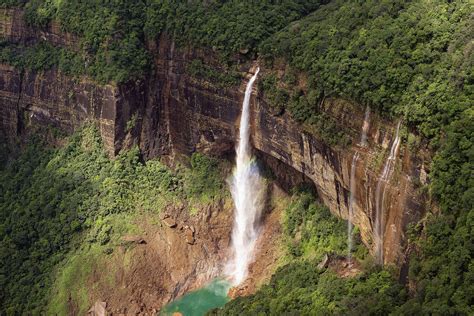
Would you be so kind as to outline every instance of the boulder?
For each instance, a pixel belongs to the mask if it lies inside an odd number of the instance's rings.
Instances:
[[[193,245],[195,242],[194,233],[188,226],[185,231],[185,239],[188,244]]]
[[[87,315],[94,316],[105,316],[106,314],[106,302],[96,301],[94,305],[88,310]]]
[[[162,220],[162,221],[167,227],[171,228],[175,228],[177,225],[176,221],[172,218],[170,217],[168,217]]]
[[[142,237],[133,235],[127,235],[121,238],[124,243],[139,244],[146,244],[146,242]]]
[[[322,260],[318,265],[317,268],[321,270],[324,269],[326,269],[328,267],[330,259],[328,255],[326,253],[324,257]]]

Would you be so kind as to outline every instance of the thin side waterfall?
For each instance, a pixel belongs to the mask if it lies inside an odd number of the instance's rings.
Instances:
[[[258,236],[259,230],[258,224],[263,206],[265,189],[264,182],[260,175],[257,164],[252,156],[249,135],[250,113],[250,100],[252,91],[252,87],[258,75],[259,67],[248,83],[246,88],[245,93],[240,124],[239,141],[236,151],[236,166],[230,181],[230,188],[235,207],[234,220],[234,224],[232,234],[232,244],[233,256],[226,269],[227,274],[231,277],[233,285],[237,285],[244,281],[248,272],[248,266],[252,260],[254,247]]]
[[[384,168],[378,182],[376,190],[376,214],[375,225],[376,259],[379,264],[383,264],[383,251],[384,229],[384,222],[383,218],[384,212],[384,203],[385,189],[394,169],[396,163],[396,159],[400,143],[399,129],[400,129],[401,122],[399,122],[397,126],[396,131],[395,138],[392,144],[389,156],[384,166]]]
[[[351,259],[352,250],[353,246],[352,234],[353,226],[352,222],[353,220],[353,209],[355,200],[356,188],[356,181],[355,181],[357,162],[359,157],[359,153],[357,150],[354,154],[351,165],[350,184],[349,214],[348,215],[348,256],[349,262]],[[367,135],[369,128],[370,107],[368,105],[366,108],[363,125],[362,126],[361,137],[359,145],[365,147],[368,145],[367,140]]]
[[[355,196],[356,184],[355,177],[357,160],[359,156],[359,152],[356,152],[353,157],[352,164],[351,163],[350,185],[350,195],[349,204],[348,227],[348,256],[349,262],[351,259],[353,244],[352,237],[353,223],[352,225],[353,217],[353,208]]]
[[[360,144],[363,147],[367,147],[368,143],[367,140],[367,134],[369,129],[370,123],[369,119],[370,117],[370,106],[367,106],[366,108],[362,130]]]

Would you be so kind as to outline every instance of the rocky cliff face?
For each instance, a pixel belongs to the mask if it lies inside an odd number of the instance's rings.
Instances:
[[[257,100],[254,117],[254,144],[257,149],[283,162],[278,168],[286,168],[290,166],[314,182],[319,196],[335,215],[347,219],[349,214],[350,182],[351,166],[354,154],[358,153],[355,172],[354,214],[353,223],[359,227],[363,241],[371,250],[375,251],[376,187],[395,136],[396,124],[381,119],[373,113],[368,134],[368,147],[363,147],[357,144],[345,149],[331,148],[304,130],[285,115],[278,117],[271,114],[264,100]],[[422,162],[421,158],[413,156],[406,145],[402,145],[396,163],[395,171],[386,186],[383,207],[383,223],[384,239],[383,250],[385,263],[402,264],[407,225],[419,219],[423,213],[424,199],[419,193],[414,184],[420,176]],[[360,132],[364,123],[364,112],[362,107],[341,99],[326,99],[323,106],[334,114],[341,124]]]
[[[138,144],[145,158],[161,156],[172,161],[195,151],[232,157],[245,82],[237,89],[220,89],[207,82],[193,78],[187,74],[186,67],[193,59],[198,58],[211,62],[210,52],[192,49],[176,49],[173,42],[163,36],[148,46],[154,57],[155,69],[143,82],[133,82],[118,86],[102,86],[85,79],[69,78],[54,70],[42,73],[21,72],[6,65],[0,66],[0,129],[10,136],[19,134],[30,125],[49,123],[70,132],[88,120],[98,120],[105,145],[112,156],[120,150]],[[305,131],[286,115],[275,116],[264,98],[255,93],[253,99],[252,131],[255,148],[272,169],[284,186],[309,179],[313,182],[321,198],[334,214],[344,218],[348,217],[350,170],[354,152],[359,152],[356,174],[355,211],[354,223],[360,227],[363,240],[370,249],[374,249],[375,192],[379,176],[394,136],[395,124],[372,115],[368,137],[369,146],[365,148],[356,145],[343,149],[328,146],[315,136]],[[418,195],[414,184],[421,178],[423,160],[411,154],[406,145],[402,144],[394,172],[387,187],[384,202],[384,258],[386,263],[402,263],[407,224],[419,218],[423,212],[423,197]],[[58,45],[77,45],[70,35],[61,35],[52,28],[44,34],[30,31],[26,27],[15,25],[17,18],[9,21],[8,17],[19,13],[13,10],[3,14],[0,29],[4,37],[20,41],[48,40]],[[344,100],[327,98],[321,107],[356,135],[360,134],[365,108]]]
[[[13,8],[11,9],[0,9],[0,33],[3,38],[13,43],[28,44],[37,43],[41,41],[46,41],[51,44],[76,49],[79,47],[79,39],[72,34],[66,33],[61,30],[59,23],[53,21],[46,29],[39,29],[28,26],[25,22],[23,9]]]
[[[354,145],[348,148],[332,148],[308,132],[286,115],[276,116],[267,101],[255,92],[253,97],[252,134],[254,147],[272,169],[284,186],[310,180],[314,183],[321,199],[335,215],[347,219],[349,204],[350,171],[354,152],[359,153],[356,171],[356,187],[354,209],[354,223],[360,228],[363,241],[374,251],[375,211],[375,192],[382,169],[395,136],[396,122],[385,121],[373,113],[368,134],[368,147]],[[194,151],[202,151],[221,156],[233,153],[245,81],[238,89],[221,90],[214,87],[208,83],[197,80],[186,74],[186,65],[195,58],[209,60],[208,52],[196,50],[176,50],[172,43],[163,37],[153,48],[157,70],[153,78],[148,79],[148,101],[139,115],[142,124],[138,141],[145,155],[149,157],[159,154],[174,156],[182,154],[188,155]],[[384,233],[384,262],[402,264],[406,229],[408,224],[420,218],[423,213],[423,199],[414,184],[419,182],[423,161],[421,157],[413,156],[406,145],[402,145],[397,160],[395,170],[385,190],[383,213]],[[321,107],[358,138],[364,122],[364,107],[344,100],[327,98]],[[154,126],[151,121],[157,117],[149,114],[153,109],[162,116]],[[152,144],[156,134],[160,142]]]

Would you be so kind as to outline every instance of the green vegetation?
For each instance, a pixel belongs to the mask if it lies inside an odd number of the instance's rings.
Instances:
[[[122,153],[112,161],[105,155],[97,128],[89,126],[70,137],[66,146],[58,149],[50,149],[39,139],[32,139],[17,157],[0,166],[0,262],[0,290],[1,313],[12,314],[26,312],[35,314],[44,312],[52,286],[52,273],[67,255],[80,247],[86,250],[108,245],[118,233],[125,229],[116,219],[116,215],[124,216],[136,212],[157,212],[169,202],[192,200],[198,203],[222,195],[223,181],[217,161],[198,154],[192,156],[190,169],[182,167],[176,172],[171,171],[158,161],[152,160],[145,164],[140,161],[138,148]],[[63,281],[63,289],[72,286],[69,281]]]
[[[472,313],[474,302],[474,241],[472,237],[474,233],[474,147],[474,116],[471,112],[468,116],[452,123],[447,129],[446,142],[442,145],[441,150],[435,159],[433,173],[432,193],[440,203],[441,214],[430,214],[423,226],[418,225],[412,230],[411,242],[415,245],[417,250],[411,257],[410,273],[409,277],[412,282],[417,285],[416,294],[407,304],[421,313],[428,314],[456,315]]]
[[[1,0],[0,7],[24,6],[26,22],[33,26],[44,28],[53,20],[58,21],[63,31],[78,35],[80,39],[80,52],[74,53],[74,59],[80,60],[87,74],[102,83],[113,81],[122,82],[143,77],[151,67],[150,57],[146,47],[146,37],[153,39],[163,32],[173,37],[179,45],[186,46],[190,44],[214,49],[227,60],[231,59],[233,54],[240,51],[246,52],[247,56],[254,56],[258,43],[265,39],[291,22],[307,14],[319,6],[320,1],[301,0],[297,1],[261,1],[254,3],[249,3],[234,1],[222,2],[142,0],[138,1],[100,1],[96,0],[74,1],[70,0],[60,1],[38,0]],[[220,74],[205,70],[205,74],[223,79]],[[233,74],[224,80],[225,85],[234,83]],[[58,60],[53,59],[50,63],[58,66]],[[32,56],[35,60],[40,58]]]
[[[48,301],[48,305],[44,309],[48,315],[66,315],[71,307],[70,301],[75,303],[78,315],[84,315],[94,302],[90,301],[89,297],[91,280],[94,271],[100,270],[102,279],[107,281],[106,286],[120,290],[116,283],[116,272],[119,267],[123,267],[127,268],[127,263],[132,255],[131,252],[120,253],[114,257],[114,251],[118,246],[133,247],[126,244],[121,238],[125,235],[142,233],[137,226],[136,222],[149,216],[140,217],[137,213],[121,213],[107,216],[104,220],[111,229],[109,235],[111,240],[106,244],[102,244],[95,242],[91,242],[89,237],[88,242],[83,242],[65,256],[61,263],[59,263],[53,274],[54,281],[49,292]],[[120,263],[117,263],[116,257],[121,258]],[[100,226],[100,220],[93,225]]]
[[[320,262],[326,254],[343,257],[347,255],[347,222],[332,215],[327,207],[316,200],[314,191],[308,188],[296,188],[288,205],[285,210],[284,221],[284,233],[286,241],[288,258],[286,259],[286,263],[290,263],[295,261]],[[359,231],[356,227],[353,231],[353,239],[354,243],[353,256],[360,262],[367,266],[372,266],[373,264],[366,248],[362,243]]]
[[[274,35],[260,45],[261,54],[270,61],[277,57],[284,57],[295,70],[306,72],[308,76],[308,90],[316,91],[318,95],[335,95],[348,97],[382,110],[387,114],[406,114],[406,121],[420,124],[445,107],[432,108],[434,100],[447,102],[453,110],[445,115],[456,115],[467,107],[466,98],[459,104],[453,100],[443,100],[443,96],[468,93],[468,88],[458,84],[462,82],[469,84],[469,56],[462,56],[461,52],[470,44],[468,30],[472,25],[468,18],[471,11],[468,2],[458,1],[451,3],[440,1],[433,1],[429,5],[419,1],[412,2],[400,1],[333,1],[311,15],[292,24],[284,30]],[[429,90],[437,87],[439,91],[432,95],[427,95]],[[423,132],[427,135],[434,126]]]
[[[333,253],[343,255],[347,248],[346,223],[338,219],[331,215],[329,209],[321,204],[315,202],[314,196],[308,191],[304,191],[294,195],[290,204],[285,213],[285,233],[289,238],[289,253],[295,258],[309,258],[317,260],[321,260],[326,253]],[[299,237],[295,238],[298,233]]]
[[[387,315],[394,311],[395,307],[402,303],[406,297],[406,290],[394,280],[388,271],[383,271],[368,273],[352,278],[345,279],[337,276],[334,272],[318,270],[315,265],[308,262],[300,262],[287,265],[279,269],[273,276],[269,284],[264,286],[254,295],[246,297],[240,297],[230,302],[221,310],[215,310],[210,314],[221,315],[349,315]]]
[[[318,8],[322,0],[303,0],[291,1],[287,0],[275,1],[264,0],[255,2],[237,1],[173,1],[151,0],[147,12],[147,20],[145,29],[148,36],[155,37],[162,31],[168,33],[182,45],[186,45],[190,42],[198,46],[209,48],[213,48],[227,58],[240,51],[250,55],[256,52],[257,45],[262,41],[291,22]]]
[[[59,21],[62,30],[80,36],[80,43],[78,48],[58,48],[43,44],[37,44],[27,48],[17,47],[12,47],[2,44],[2,61],[18,66],[36,70],[45,70],[56,66],[72,75],[87,74],[101,83],[116,82],[123,82],[132,79],[142,78],[150,67],[150,58],[145,46],[143,28],[144,24],[145,4],[141,1],[119,1],[107,2],[91,0],[87,1],[58,1],[33,0],[29,1],[17,1],[18,6],[24,4],[25,12],[25,18],[28,24],[36,27],[45,28],[54,19]],[[0,2],[0,7],[6,7],[15,5],[13,1],[8,0]],[[20,56],[14,55],[20,52]]]
[[[205,80],[214,84],[220,88],[228,88],[233,86],[237,86],[242,80],[241,75],[237,71],[230,69],[217,69],[208,65],[204,63],[199,59],[194,59],[187,67],[187,73],[193,77]]]
[[[28,0],[0,0],[0,8],[1,8],[20,7],[24,5]]]
[[[297,79],[294,75],[291,69],[287,69],[284,75],[279,78],[273,73],[268,74],[258,82],[260,90],[263,93],[269,104],[275,111],[278,116],[288,111],[292,118],[302,125],[304,129],[313,134],[318,136],[329,145],[343,147],[350,144],[350,139],[349,134],[341,124],[338,124],[334,118],[320,109],[319,105],[324,96],[315,90],[311,90],[307,95],[302,89],[298,87]]]
[[[84,62],[80,56],[76,53],[67,49],[55,47],[47,43],[42,43],[32,46],[26,47],[22,45],[17,45],[2,41],[0,44],[0,62],[11,65],[20,70],[26,70],[41,71],[48,70],[54,67],[58,67],[65,75],[78,76],[88,74],[84,66]]]
[[[211,158],[199,153],[194,153],[191,157],[190,162],[191,166],[185,177],[184,191],[187,193],[187,197],[191,199],[198,197],[201,200],[207,201],[212,200],[218,197],[222,197],[224,185],[222,173],[224,172],[223,167],[216,158]]]

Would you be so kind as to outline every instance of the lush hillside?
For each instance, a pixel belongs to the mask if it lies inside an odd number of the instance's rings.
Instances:
[[[53,1],[39,0],[23,1],[1,0],[0,7],[23,6],[26,13],[25,17],[29,25],[40,28],[46,27],[53,19],[59,22],[63,31],[79,35],[81,39],[81,50],[77,52],[68,51],[53,47],[47,47],[55,59],[46,63],[37,62],[34,66],[48,68],[54,63],[74,74],[87,74],[101,82],[117,81],[122,82],[143,77],[151,67],[151,58],[145,47],[146,39],[153,40],[163,31],[175,38],[179,44],[186,45],[190,43],[215,50],[226,60],[234,59],[230,56],[241,51],[246,53],[248,58],[254,57],[259,43],[291,22],[318,8],[321,1],[300,0],[296,1],[259,1],[254,3],[234,1],[222,2],[142,0],[138,1],[115,1],[107,2],[95,0],[77,1]],[[83,61],[72,65],[68,62],[70,58]],[[28,59],[41,60],[30,55]],[[10,56],[14,61],[16,56]]]

